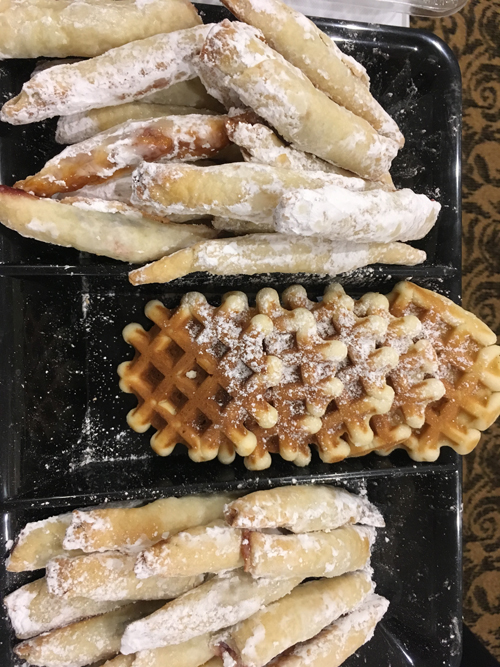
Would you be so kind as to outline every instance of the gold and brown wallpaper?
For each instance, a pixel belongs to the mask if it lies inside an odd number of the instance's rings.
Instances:
[[[463,82],[463,305],[483,319],[500,335],[500,0],[471,0],[459,13],[444,19],[412,19],[411,26],[430,30],[440,37],[452,48],[460,63]],[[495,657],[500,659],[500,423],[497,422],[484,436],[476,451],[464,458],[464,621]]]

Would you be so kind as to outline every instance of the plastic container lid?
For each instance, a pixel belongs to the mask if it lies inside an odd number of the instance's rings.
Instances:
[[[356,0],[348,3],[334,0],[330,3],[338,8],[355,5],[368,9],[377,10],[382,10],[409,14],[417,16],[440,17],[452,15],[464,7],[468,0]]]

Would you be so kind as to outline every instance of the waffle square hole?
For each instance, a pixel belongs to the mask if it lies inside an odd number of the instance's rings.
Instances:
[[[176,414],[181,410],[187,402],[188,398],[178,389],[174,388],[168,398],[168,402],[175,408]]]
[[[221,410],[224,410],[231,401],[232,399],[231,395],[221,386],[219,385],[216,393],[214,397],[214,400]]]
[[[208,374],[202,367],[197,364],[195,364],[192,369],[186,372],[186,377],[196,384],[197,388],[201,385],[208,375]]]
[[[184,350],[172,340],[169,345],[165,348],[164,353],[171,361],[172,365],[174,365],[181,359],[184,354]]]
[[[212,424],[212,421],[203,413],[199,410],[196,410],[195,414],[192,421],[192,427],[196,430],[199,435],[201,435],[207,431]]]
[[[148,383],[154,391],[163,380],[164,376],[154,365],[150,363],[145,371],[143,375],[143,379]]]

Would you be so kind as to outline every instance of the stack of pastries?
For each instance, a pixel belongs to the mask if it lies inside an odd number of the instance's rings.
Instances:
[[[370,556],[377,528],[385,525],[379,510],[364,498],[338,488],[320,485],[280,487],[237,498],[228,494],[160,499],[144,506],[79,510],[27,525],[20,533],[6,567],[15,572],[46,568],[45,576],[14,591],[4,599],[16,636],[24,640],[15,647],[15,653],[30,664],[46,667],[82,667],[104,659],[107,667],[191,667],[223,665],[292,667],[306,662],[312,667],[337,666],[369,639],[388,606],[388,600],[374,593]]]
[[[218,274],[251,274],[275,271],[334,275],[377,262],[412,265],[425,261],[425,253],[403,243],[424,237],[437,221],[441,205],[421,194],[395,188],[388,169],[405,140],[395,122],[371,95],[367,71],[307,18],[278,0],[227,0],[225,4],[239,21],[204,25],[189,1],[156,0],[146,4],[152,17],[164,2],[166,19],[137,20],[138,6],[123,6],[123,35],[107,42],[97,19],[111,18],[115,3],[107,1],[91,19],[95,2],[77,4],[82,14],[73,26],[70,16],[75,9],[71,3],[49,7],[56,29],[51,40],[39,34],[36,11],[26,13],[24,32],[34,38],[31,49],[9,37],[0,38],[0,50],[5,56],[94,56],[88,59],[41,68],[1,110],[2,121],[23,125],[59,115],[56,140],[70,145],[37,172],[10,187],[0,186],[0,221],[25,236],[131,262],[154,262],[131,274],[132,283],[166,282],[198,270]],[[16,35],[14,8],[6,13]],[[95,47],[83,47],[95,32]],[[12,5],[22,5],[25,0],[12,0]]]

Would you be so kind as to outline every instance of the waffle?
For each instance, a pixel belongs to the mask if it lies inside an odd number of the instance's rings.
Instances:
[[[464,454],[477,444],[480,430],[488,427],[500,412],[500,347],[493,346],[496,337],[481,321],[446,299],[409,283],[400,283],[388,297],[371,293],[354,302],[337,283],[328,287],[321,302],[310,301],[304,288],[295,285],[284,292],[281,301],[276,291],[267,288],[257,293],[256,306],[250,308],[244,293],[226,294],[220,307],[212,307],[200,293],[186,294],[179,307],[171,312],[156,300],[146,305],[146,314],[155,324],[147,333],[138,323],[126,326],[123,337],[137,350],[133,361],[120,364],[121,388],[138,396],[139,404],[127,417],[130,426],[141,433],[152,425],[157,431],[150,442],[157,453],[168,456],[177,442],[187,445],[191,459],[202,462],[216,457],[228,464],[239,453],[249,469],[264,469],[270,466],[272,452],[302,467],[310,462],[311,446],[316,446],[322,460],[329,463],[375,451],[383,455],[403,446],[416,460],[434,460],[445,443]]]
[[[180,307],[171,312],[158,301],[148,303],[144,312],[156,324],[148,333],[138,324],[127,325],[123,336],[136,350],[136,358],[119,366],[120,388],[138,395],[139,405],[127,415],[129,426],[142,433],[152,425],[158,430],[151,441],[152,448],[161,455],[169,455],[178,441],[188,446],[190,457],[196,461],[210,460],[217,456],[225,463],[231,462],[236,454],[249,457],[256,449],[260,454],[256,457],[259,467],[269,467],[271,460],[269,451],[279,451],[286,458],[303,464],[303,457],[310,458],[308,440],[321,426],[320,417],[332,398],[342,391],[342,384],[334,377],[337,364],[346,357],[346,346],[337,341],[324,341],[318,334],[314,318],[306,309],[297,309],[286,316],[279,310],[268,308],[266,313],[250,308],[244,293],[230,293],[224,296],[221,307],[211,307],[200,293],[189,293],[183,298]],[[275,397],[272,391],[278,384],[281,390]],[[265,339],[270,341],[268,354],[264,344]],[[259,294],[263,304],[266,297],[264,291]],[[275,429],[279,416],[281,429]],[[270,397],[277,401],[275,408]]]
[[[397,317],[410,314],[418,317],[422,324],[421,338],[431,343],[437,355],[436,377],[444,384],[445,392],[441,399],[427,404],[422,422],[400,446],[407,450],[411,458],[418,461],[432,461],[438,458],[441,446],[449,446],[460,454],[467,454],[476,446],[480,438],[480,431],[488,429],[500,414],[500,347],[496,345],[496,334],[475,316],[455,304],[451,300],[407,282],[400,282],[389,296],[390,312]],[[389,453],[390,448],[378,453]]]

